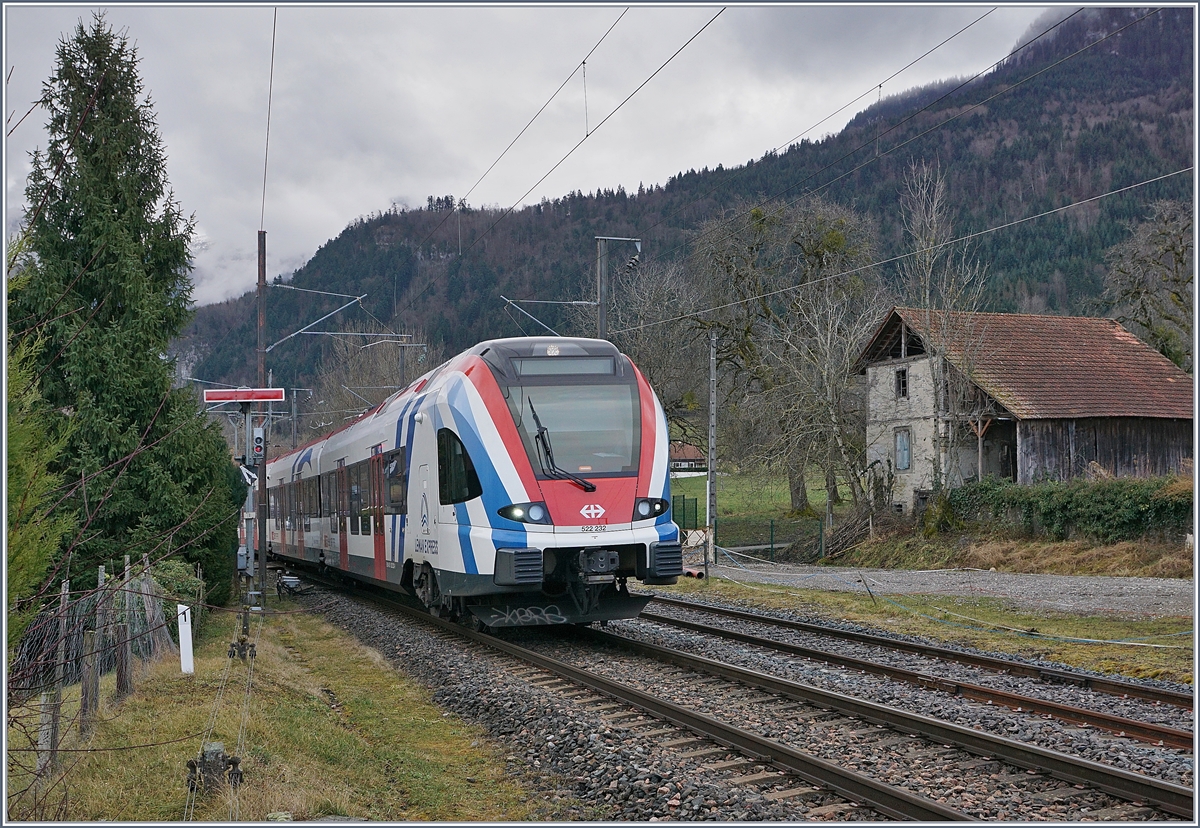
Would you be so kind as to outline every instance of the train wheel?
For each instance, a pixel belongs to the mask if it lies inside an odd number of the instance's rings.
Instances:
[[[418,597],[432,615],[440,615],[441,609],[441,597],[434,571],[428,564],[424,564],[414,581],[414,588]]]

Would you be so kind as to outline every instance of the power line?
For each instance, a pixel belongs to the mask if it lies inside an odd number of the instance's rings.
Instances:
[[[783,144],[776,146],[773,151],[777,152],[781,147],[790,145],[819,126],[823,123],[869,95],[871,91],[881,90],[882,86],[898,76],[983,20],[998,9],[993,8],[928,50],[919,57],[914,59],[902,68],[894,72],[878,84],[870,88],[856,98],[844,105],[834,112],[818,121],[808,128]],[[1062,22],[1070,18],[1064,18]]]
[[[610,26],[583,59],[580,63],[576,65],[560,85],[512,140],[459,201],[460,205],[465,203],[466,199],[472,193],[537,119],[581,68],[585,70],[586,62],[607,37],[628,11],[628,6]],[[441,229],[455,211],[453,207],[424,238],[417,244],[418,250]]]
[[[726,221],[726,225],[747,214],[756,207],[761,207],[803,185],[817,176],[833,167],[883,137],[889,134],[948,98],[983,75],[991,71],[1020,51],[1030,46],[1064,24],[1083,10],[1080,9],[1053,25],[1005,57],[981,70],[955,87],[928,104],[907,116],[883,132],[877,134],[869,140],[861,143],[834,161],[817,170],[801,180],[773,194],[747,210],[742,212]],[[852,170],[826,183],[821,187],[826,187],[849,174],[877,160],[884,155],[887,155],[905,144],[890,148],[887,152],[875,156]],[[926,134],[954,120],[953,116],[922,134]],[[697,241],[706,235],[720,231],[720,226],[706,233],[701,234],[693,241]],[[1002,94],[1019,85],[1025,81],[1020,81],[996,94]],[[671,249],[667,254],[673,253],[679,250],[681,246]],[[647,229],[658,226],[659,222]],[[1094,43],[1085,48],[1090,48]]]
[[[902,68],[896,71],[855,98],[828,115],[822,118],[788,141],[773,148],[770,152],[777,153],[782,147],[790,145],[854,104],[892,80],[951,41],[959,36],[991,14],[997,9],[993,8],[928,50],[919,57],[911,61]],[[727,183],[712,188],[698,197],[693,199],[642,230],[639,234],[643,236],[648,235],[649,231],[661,225],[671,218],[677,215],[687,207],[704,200],[726,186]],[[993,68],[998,64],[994,64],[975,76],[976,77]],[[1061,25],[1068,18],[1055,25]]]
[[[1040,213],[923,248],[811,280],[802,284],[789,286],[757,295],[665,319],[646,323],[612,332],[615,334],[634,331],[695,317],[758,300],[768,298],[867,270],[951,245],[961,243],[1083,205],[1193,171],[1194,167],[1190,166],[1185,168]]]
[[[768,197],[763,201],[748,209],[760,207],[802,185],[816,176],[834,166],[870,144],[877,142],[882,136],[891,132],[949,97],[971,82],[994,69],[1006,60],[1040,40],[1068,21],[1083,10],[1079,8],[1077,11],[1057,22],[1038,35],[1011,52],[1007,56],[983,69],[954,88],[889,128],[886,132],[876,135],[869,141],[865,142],[831,163],[826,165],[800,181]],[[989,12],[943,41],[909,64],[891,75],[831,115],[819,121],[807,130],[801,136],[863,97],[892,79],[945,44],[959,35],[991,13]],[[721,188],[715,187],[700,196],[691,200],[677,210],[671,213],[640,231],[639,235],[644,237],[649,235],[649,231],[659,226],[672,216],[677,215],[686,207],[697,203],[707,198]],[[655,257],[661,259],[682,249],[685,245],[680,245]],[[724,223],[727,225],[746,213],[742,213],[729,219]],[[588,271],[597,263],[594,258],[587,266]],[[882,155],[889,154],[899,147],[893,147]],[[708,232],[716,233],[722,228],[718,227]],[[692,241],[693,243],[707,234],[703,234]],[[941,126],[950,121],[945,121]]]
[[[1126,30],[1162,10],[1155,9],[1110,33],[1090,43],[1050,65],[1008,86],[982,101],[903,142],[894,146],[805,194],[809,195],[830,186],[843,178],[875,162],[879,159],[938,129],[1036,77],[1052,69]],[[998,61],[921,109],[911,114],[879,135],[859,145],[836,160],[798,182],[782,190],[715,227],[695,237],[691,243],[695,244],[707,236],[719,233],[737,219],[749,214],[753,209],[767,205],[770,201],[795,189],[874,142],[893,131],[951,95],[1003,62]],[[1082,10],[1082,8],[1023,45],[1022,50],[1056,29]],[[794,205],[802,199],[803,195],[783,205],[779,209]],[[682,249],[681,245],[667,252],[668,255]],[[1011,53],[1006,60],[1020,49]]]
[[[652,80],[701,34],[725,11],[725,6],[681,46],[656,70],[640,84],[623,100],[582,139],[576,144],[537,181],[523,194],[467,248],[468,252],[491,233],[495,227],[516,209],[517,205],[547,178],[631,99]],[[404,310],[406,312],[439,280],[434,276],[422,290],[412,298]]]

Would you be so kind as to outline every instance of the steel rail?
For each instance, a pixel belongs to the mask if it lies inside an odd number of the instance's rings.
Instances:
[[[744,684],[905,732],[914,733],[943,744],[953,744],[973,754],[994,757],[1016,766],[1040,771],[1066,782],[1087,785],[1127,801],[1145,801],[1164,811],[1189,819],[1193,818],[1194,794],[1192,789],[1066,754],[881,704],[821,689],[782,678],[598,630],[587,629],[587,636],[655,659]]]
[[[533,664],[554,674],[630,705],[716,742],[738,750],[795,775],[810,783],[835,792],[853,802],[861,803],[882,814],[896,819],[926,821],[977,821],[969,815],[926,798],[892,786],[736,727],[658,698],[631,687],[492,636],[470,630],[456,623],[410,607],[392,598],[374,594],[371,599],[392,609]]]
[[[1167,726],[1142,722],[1110,714],[1030,697],[981,685],[951,680],[907,669],[729,630],[643,611],[639,618],[702,633],[866,672],[979,701],[999,704],[1019,711],[1047,715],[1070,723],[1095,727],[1144,742],[1188,750],[1194,749],[1195,738],[1192,733]]]
[[[971,665],[985,669],[1057,683],[1069,684],[1113,695],[1133,697],[1168,704],[1190,710],[1194,707],[1194,694],[1141,685],[1114,679],[1092,676],[1067,670],[1050,669],[1007,659],[963,652],[944,647],[897,640],[872,634],[826,627],[818,624],[776,618],[739,610],[710,606],[655,594],[654,601],[678,607],[834,637]]]

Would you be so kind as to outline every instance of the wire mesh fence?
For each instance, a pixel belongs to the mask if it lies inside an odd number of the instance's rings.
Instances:
[[[54,819],[66,790],[58,755],[63,742],[86,737],[92,730],[99,708],[100,676],[116,672],[112,698],[120,699],[132,692],[136,663],[146,663],[178,652],[170,631],[176,615],[174,601],[154,578],[146,558],[135,572],[127,565],[120,577],[106,577],[102,566],[96,588],[72,591],[70,582],[64,582],[57,599],[52,601],[35,617],[10,655],[7,677],[7,805],[10,816],[19,813],[34,819]]]
[[[79,682],[83,662],[85,633],[92,630],[96,639],[94,656],[99,674],[111,673],[116,667],[119,649],[127,644],[133,657],[145,662],[175,649],[164,605],[164,591],[146,570],[127,580],[108,579],[104,586],[84,591],[67,593],[66,598],[44,609],[28,627],[9,665],[8,694],[13,701],[23,701],[59,682],[67,686]],[[122,640],[118,640],[117,627],[124,624]]]

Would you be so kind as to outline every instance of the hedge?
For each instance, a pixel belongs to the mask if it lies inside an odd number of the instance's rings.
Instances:
[[[949,491],[949,504],[956,518],[965,521],[996,521],[1015,526],[1032,535],[1046,534],[1060,541],[1078,533],[1105,543],[1141,538],[1148,535],[1181,537],[1192,530],[1193,489],[1189,478],[1163,477],[1149,479],[1131,478],[1091,481],[1082,479],[1025,485],[989,478]]]

